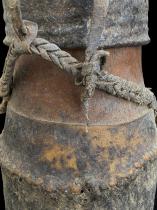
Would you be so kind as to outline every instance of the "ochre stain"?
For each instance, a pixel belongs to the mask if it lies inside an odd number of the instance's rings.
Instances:
[[[115,134],[110,131],[110,129],[104,129],[103,130],[101,126],[95,126],[93,130],[93,128],[89,128],[90,137],[91,141],[91,145],[94,153],[96,153],[96,159],[99,164],[103,163],[105,161],[109,162],[108,163],[109,169],[108,173],[113,177],[117,175],[117,174],[122,177],[125,176],[128,170],[132,169],[134,162],[130,163],[130,166],[127,165],[129,161],[133,161],[129,158],[129,154],[135,155],[133,154],[135,153],[137,148],[141,145],[142,139],[138,134],[138,132],[134,132],[134,134],[130,140],[129,142],[127,139],[127,129],[126,127],[122,127],[118,129],[118,130]],[[117,165],[121,164],[121,169],[117,169]],[[127,152],[126,153],[125,148],[127,148]],[[113,151],[110,150],[113,148]],[[123,153],[120,151],[124,151]]]
[[[103,126],[95,126],[93,130],[92,126],[91,128],[89,128],[90,137],[92,138],[92,142],[91,142],[94,148],[98,147],[96,146],[98,145],[103,148],[107,148],[113,145],[118,147],[120,148],[124,148],[124,146],[128,146],[133,148],[139,144],[141,143],[141,137],[139,136],[137,131],[136,131],[131,139],[131,141],[127,141],[127,129],[126,127],[122,127],[118,129],[118,130],[115,135],[109,130],[111,129],[105,129],[101,127]]]
[[[75,150],[71,147],[69,146],[65,146],[57,144],[56,144],[52,146],[52,147],[45,150],[43,152],[41,159],[42,161],[46,161],[51,162],[51,166],[52,168],[56,168],[57,170],[70,169],[77,170],[77,162],[75,154]]]

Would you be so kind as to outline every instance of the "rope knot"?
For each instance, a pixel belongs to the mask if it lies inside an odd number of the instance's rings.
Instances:
[[[29,21],[24,20],[23,22],[23,26],[25,26],[27,33],[24,35],[18,36],[18,33],[15,33],[15,39],[13,41],[12,47],[16,54],[26,54],[31,53],[30,46],[32,42],[36,39],[38,30],[38,25],[36,23]]]
[[[83,109],[85,113],[86,119],[89,120],[88,116],[89,104],[89,100],[94,94],[97,82],[99,75],[101,75],[102,68],[102,64],[103,66],[104,62],[102,62],[102,57],[105,61],[106,56],[110,54],[109,53],[103,50],[97,50],[96,53],[86,60],[90,60],[83,63],[81,74],[82,78],[82,80],[81,84],[85,86],[83,92],[81,96],[81,100],[83,104]],[[88,53],[87,56],[88,57],[89,57]]]

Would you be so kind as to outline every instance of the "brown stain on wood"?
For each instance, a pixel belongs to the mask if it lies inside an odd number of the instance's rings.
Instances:
[[[128,138],[127,133],[128,129],[126,126],[122,126],[114,130],[114,126],[112,129],[104,129],[100,126],[95,126],[90,129],[89,127],[89,131],[91,139],[91,147],[96,155],[96,161],[100,164],[104,162],[102,161],[107,161],[108,163],[109,169],[108,173],[113,180],[115,176],[124,177],[130,174],[132,169],[133,168],[129,169],[128,164],[129,163],[133,164],[134,161],[139,161],[138,159],[138,155],[142,156],[139,154],[141,153],[145,153],[146,147],[142,147],[143,137],[139,135],[139,129],[135,130],[132,137],[127,141],[126,139]],[[130,156],[134,157],[131,161]],[[137,150],[137,155],[136,153]]]
[[[47,161],[51,163],[51,167],[56,169],[59,170],[66,169],[70,169],[77,170],[77,163],[76,159],[75,152],[74,148],[70,147],[71,146],[66,146],[66,147],[62,145],[56,144],[49,148],[44,150],[41,156],[41,161]]]

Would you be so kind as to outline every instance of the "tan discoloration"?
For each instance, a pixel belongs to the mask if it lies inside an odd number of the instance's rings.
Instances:
[[[132,170],[131,168],[128,172],[129,175],[132,175],[134,172],[133,168]]]
[[[138,163],[135,163],[135,167],[137,168],[141,168],[143,165],[144,164],[140,162],[136,162]]]
[[[108,129],[104,129],[100,126],[94,126],[96,127],[92,127],[90,136],[91,135],[92,137],[93,135],[92,144],[95,149],[98,145],[99,146],[103,148],[107,148],[110,146],[118,146],[119,148],[123,148],[129,146],[133,148],[139,144],[141,143],[141,137],[138,136],[138,134],[134,133],[133,138],[131,138],[131,144],[128,140],[127,142],[126,139],[127,127],[123,126],[119,127],[121,128],[117,128],[116,127],[117,131],[115,135],[114,134],[112,131],[113,128],[108,127]],[[89,130],[90,132],[90,127]]]
[[[151,159],[149,158],[151,158],[149,154],[145,154],[143,157],[144,160],[147,161]]]
[[[111,178],[110,183],[109,181],[109,186],[112,187],[116,186],[117,183],[115,178]]]
[[[80,194],[81,192],[82,186],[79,184],[73,183],[72,185],[71,183],[70,190],[73,194]]]
[[[31,151],[25,151],[23,147],[23,144],[18,146],[23,148],[23,153],[26,153],[29,159],[33,160],[31,164],[35,161],[36,169],[42,171],[42,176],[48,173],[52,175],[57,173],[58,178],[67,173],[70,177],[79,177],[87,171],[88,173],[92,172],[97,173],[99,177],[103,178],[106,185],[110,185],[111,179],[115,179],[117,183],[119,179],[123,179],[130,176],[132,174],[132,170],[137,170],[136,166],[140,163],[141,168],[144,164],[144,155],[154,156],[154,152],[156,141],[152,129],[147,129],[147,122],[149,122],[150,128],[153,128],[153,123],[152,125],[149,117],[153,115],[146,115],[137,121],[122,125],[113,126],[97,125],[89,125],[88,127],[89,131],[87,135],[84,130],[84,125],[75,125],[59,123],[58,124],[50,123],[40,122],[35,121],[35,132],[32,136],[31,132],[27,132],[27,144]],[[12,133],[15,133],[23,127],[23,123],[27,123],[28,129],[30,130],[34,124],[30,124],[35,120],[23,122],[24,116],[16,119],[17,115],[13,114],[13,111],[8,111],[8,117],[12,119],[7,122],[7,128],[10,128]],[[5,144],[11,143],[11,147],[17,145],[18,139],[24,138],[22,133],[12,144],[12,140],[7,143],[8,140],[5,139]],[[70,187],[74,193],[79,193],[79,187],[74,185]],[[16,125],[14,119],[21,122],[20,124]],[[149,135],[152,135],[151,145],[149,139]],[[142,130],[146,131],[144,136]],[[72,179],[69,184],[73,183]],[[149,152],[153,150],[153,154]],[[37,129],[39,133],[36,133]]]
[[[42,185],[43,183],[43,179],[41,178],[37,178],[36,183],[38,185]]]
[[[70,169],[77,170],[77,164],[76,160],[75,151],[72,147],[68,146],[66,147],[63,145],[55,144],[57,145],[54,145],[50,148],[44,150],[42,155],[41,157],[41,161],[47,161],[51,163],[51,167],[52,167],[58,170],[66,169]]]
[[[130,161],[129,154],[135,155],[136,148],[140,147],[142,141],[142,137],[138,135],[138,128],[134,133],[130,141],[126,141],[128,128],[124,126],[119,127],[114,130],[114,128],[110,129],[111,128],[105,129],[104,129],[100,126],[94,126],[96,127],[89,128],[89,130],[90,136],[94,136],[91,139],[91,144],[94,151],[99,151],[96,158],[100,165],[103,161],[107,161],[108,162],[109,170],[108,172],[111,178],[112,177],[113,178],[117,176],[117,175],[122,178],[128,176],[128,175],[133,173],[133,168],[128,167],[128,161]],[[139,163],[135,163],[136,167],[140,165],[141,168],[141,164],[138,162]],[[121,168],[119,169],[118,167],[120,164]],[[124,153],[123,155],[121,151],[125,152]],[[132,159],[132,165],[134,161]],[[126,150],[127,152],[124,151]],[[143,152],[145,151],[140,151]]]

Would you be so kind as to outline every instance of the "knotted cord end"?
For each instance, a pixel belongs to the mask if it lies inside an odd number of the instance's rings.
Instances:
[[[81,73],[82,77],[82,84],[84,87],[83,94],[82,92],[81,99],[83,107],[83,111],[84,111],[87,122],[88,124],[89,120],[89,101],[91,97],[93,97],[95,91],[96,85],[98,78],[102,71],[102,58],[106,58],[109,54],[107,51],[101,50],[97,50],[95,54],[94,55],[90,57],[88,54],[86,55],[88,59],[85,60],[89,60],[88,62],[86,61],[84,62]]]

